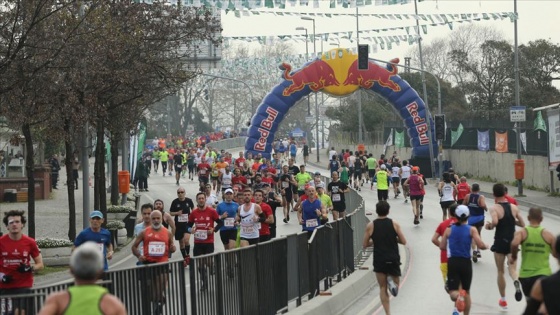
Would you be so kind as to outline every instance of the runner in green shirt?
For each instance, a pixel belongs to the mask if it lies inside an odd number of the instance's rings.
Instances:
[[[295,175],[295,180],[297,181],[298,185],[298,196],[301,196],[305,194],[305,185],[314,179],[305,171],[305,165],[301,164],[303,165],[300,165],[300,172]]]

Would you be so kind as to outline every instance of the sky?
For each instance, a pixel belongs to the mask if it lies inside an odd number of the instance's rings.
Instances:
[[[517,0],[517,10],[519,15],[518,26],[518,40],[520,45],[536,39],[549,39],[555,44],[560,44],[560,24],[557,19],[560,11],[560,0]],[[297,31],[295,27],[307,27],[309,34],[313,32],[312,21],[305,21],[298,17],[278,16],[267,14],[237,17],[231,13],[222,13],[223,36],[244,36],[295,35],[304,34],[304,31]],[[469,1],[451,0],[429,0],[418,3],[418,14],[484,13],[514,12],[514,0],[473,0]],[[325,33],[353,31],[356,35],[356,17],[316,17],[316,34]],[[368,17],[361,17],[358,22],[360,30],[366,30],[400,26],[411,26],[416,24],[414,19],[398,21]],[[367,6],[359,8],[359,14],[414,14],[414,2],[403,5]],[[346,9],[342,8],[328,9],[329,0],[320,0],[320,8],[295,6],[284,9],[261,9],[261,11],[288,12],[302,12],[344,13],[355,14],[357,9]],[[403,42],[399,46],[393,45],[392,49],[379,50],[374,54],[370,48],[370,57],[387,60],[397,57],[403,59],[412,46]],[[507,18],[502,20],[479,21],[471,22],[477,25],[489,25],[498,29],[503,32],[505,39],[513,44],[514,36],[514,24]],[[453,32],[447,25],[442,26],[429,26],[427,34],[422,34],[423,42],[428,43],[435,38],[440,38],[444,36],[452,36]],[[305,54],[305,41],[290,41],[298,54]],[[376,33],[372,36],[399,35],[406,35],[404,29],[394,31]],[[343,39],[340,43],[341,47],[355,48],[357,43]],[[324,44],[323,51],[333,48],[337,45],[335,40]],[[454,30],[464,24],[454,23]],[[313,52],[313,44],[309,42],[309,51]],[[320,51],[320,41],[317,39],[317,51]],[[252,43],[249,47],[256,47],[257,43]],[[373,42],[362,41],[361,43],[373,44]]]

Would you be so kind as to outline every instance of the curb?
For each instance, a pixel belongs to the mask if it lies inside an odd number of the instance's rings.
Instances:
[[[331,295],[322,296],[322,295],[317,296],[312,299],[305,302],[300,306],[286,313],[292,315],[335,315],[345,313],[354,303],[365,295],[373,292],[378,285],[372,268],[373,264],[373,252],[362,265],[344,280],[330,288],[327,292],[331,293]],[[399,251],[401,255],[403,277],[409,272],[410,260],[409,249],[403,245],[399,245]],[[381,306],[381,302],[378,295],[373,300],[364,307],[359,314],[370,314]]]

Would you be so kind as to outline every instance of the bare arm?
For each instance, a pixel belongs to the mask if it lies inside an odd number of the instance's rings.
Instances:
[[[489,222],[487,222],[486,227],[487,230],[491,230],[498,224],[499,220],[498,215],[496,211],[496,207],[501,207],[498,205],[493,205],[490,209],[491,221]]]
[[[393,225],[396,232],[397,232],[398,242],[399,243],[403,245],[406,245],[407,242],[405,237],[399,224],[395,221],[393,221]]]
[[[172,232],[174,236],[176,231],[176,226],[173,218],[167,213],[165,213],[164,216],[166,217],[166,221],[171,229],[171,233]]]
[[[518,207],[512,204],[511,206],[513,211],[515,211],[516,225],[520,227],[525,227],[525,223],[520,211],[519,211]]]
[[[440,236],[436,231],[433,235],[431,240],[433,244],[439,248],[440,246]]]
[[[519,251],[519,247],[523,241],[526,237],[526,233],[525,229],[521,229],[523,230],[516,231],[514,235],[514,237],[511,243],[511,251],[512,259],[513,261],[517,260],[518,253]]]
[[[473,240],[477,245],[479,249],[483,250],[488,249],[488,247],[482,240],[478,232],[475,227],[471,227],[470,229],[472,238]]]
[[[126,309],[124,305],[118,298],[111,294],[105,294],[102,299],[100,303],[100,308],[103,313],[103,314],[112,315],[125,315],[127,314]]]
[[[61,292],[56,292],[49,295],[45,301],[38,315],[56,315],[60,314],[64,311],[65,307],[61,305],[62,300],[70,301],[69,300],[68,292],[65,291]],[[65,297],[66,294],[66,299]]]
[[[33,257],[34,263],[33,269],[34,271],[41,270],[44,268],[43,259],[42,261],[42,256],[39,252],[39,255],[35,257]]]
[[[560,257],[558,252],[556,252],[556,239],[554,235],[549,231],[545,229],[544,229],[542,233],[543,239],[551,246],[552,250],[552,255],[556,258]]]
[[[449,236],[451,229],[449,228],[447,228],[444,233],[441,240],[439,247],[440,247],[440,250],[447,250],[447,240]]]
[[[487,205],[486,204],[485,197],[482,195],[480,195],[479,200],[478,202],[480,207],[481,207],[486,211],[488,211]]]
[[[374,228],[373,226],[373,222],[371,222],[367,224],[363,239],[363,248],[364,250],[368,247],[373,245],[373,239],[372,241],[371,236],[373,233]]]
[[[169,251],[170,253],[174,253],[176,250],[176,248],[174,244],[174,232],[172,235],[172,232],[168,230],[168,245]]]
[[[143,261],[143,256],[141,256],[138,247],[141,242],[142,242],[144,235],[144,231],[140,232],[134,241],[134,242],[131,249],[134,256],[135,256],[141,261]]]
[[[470,194],[471,193],[467,194],[463,200],[463,204],[462,202],[463,205],[468,205],[468,202],[470,198]],[[480,198],[479,199],[480,201]]]

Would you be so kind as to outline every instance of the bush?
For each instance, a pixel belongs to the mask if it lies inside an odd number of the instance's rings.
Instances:
[[[120,221],[111,221],[107,223],[106,228],[110,230],[116,230],[120,229],[125,228],[125,226],[124,222]]]
[[[127,213],[131,211],[134,211],[134,206],[133,206],[129,204],[124,204],[126,205],[112,205],[107,208],[107,212],[110,213]]]
[[[61,239],[46,238],[42,239],[37,239],[36,242],[39,248],[46,248],[65,247],[70,247],[74,245],[75,244],[71,241],[66,239]]]

